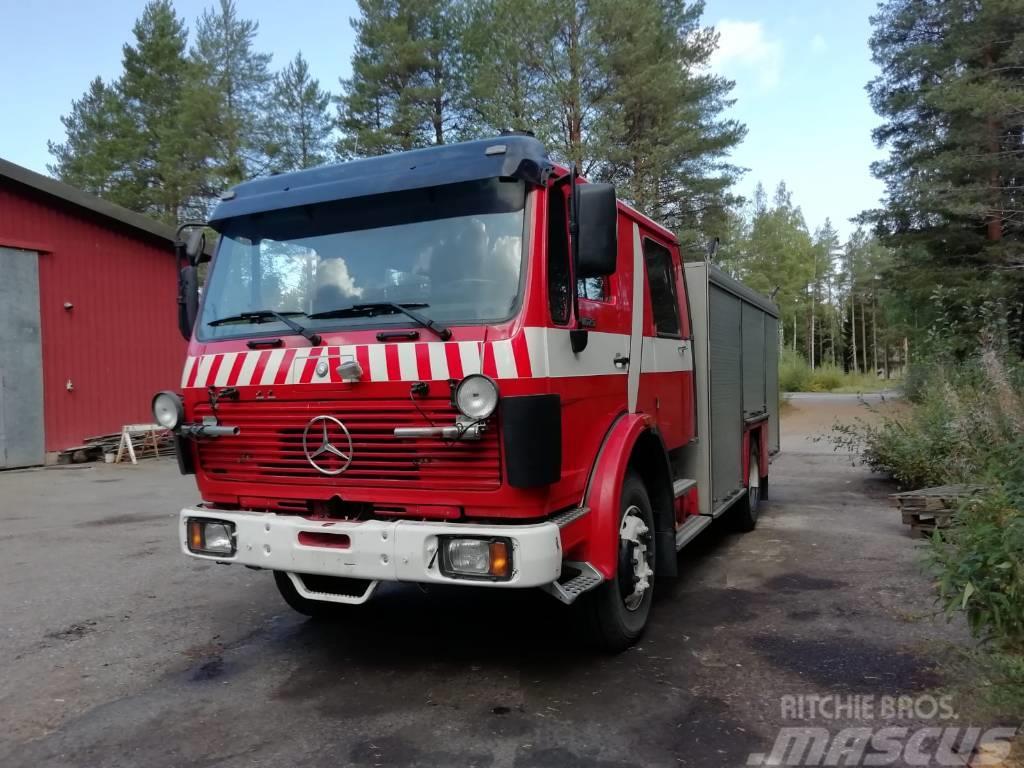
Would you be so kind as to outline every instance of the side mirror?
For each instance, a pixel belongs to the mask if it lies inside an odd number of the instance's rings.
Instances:
[[[617,257],[617,223],[618,215],[614,185],[610,184],[587,183],[576,186],[577,204],[577,224],[578,228],[576,252],[577,259],[576,278],[590,278],[606,276],[615,273]]]
[[[198,312],[199,297],[198,278],[198,271],[196,267],[190,265],[182,268],[179,275],[178,292],[178,319],[179,329],[182,335],[186,340],[190,340]]]
[[[193,266],[199,263],[205,249],[205,233],[201,227],[196,227],[191,231],[185,244],[185,254],[188,261]]]

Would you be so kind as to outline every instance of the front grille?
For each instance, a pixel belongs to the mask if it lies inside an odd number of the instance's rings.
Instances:
[[[239,435],[201,441],[198,445],[200,468],[212,478],[225,481],[290,483],[331,487],[359,486],[400,487],[410,489],[447,489],[490,490],[499,486],[501,473],[498,437],[494,429],[488,430],[481,441],[446,444],[438,439],[395,439],[393,429],[402,426],[430,426],[425,416],[438,425],[453,425],[457,414],[446,400],[419,400],[415,406],[411,401],[346,400],[313,402],[300,401],[220,402],[216,414],[221,424],[240,427]],[[324,475],[310,464],[303,449],[303,433],[310,420],[319,415],[331,416],[343,422],[351,434],[354,449],[350,466],[340,475]],[[308,444],[315,449],[323,436],[315,427],[309,433]],[[198,420],[213,413],[205,403],[196,409]],[[331,469],[334,458],[327,456],[317,460]]]

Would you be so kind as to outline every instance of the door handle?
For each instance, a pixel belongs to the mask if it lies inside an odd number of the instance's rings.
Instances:
[[[616,353],[613,360],[615,367],[620,368],[625,368],[628,364],[630,359],[628,356],[624,356],[620,353]]]

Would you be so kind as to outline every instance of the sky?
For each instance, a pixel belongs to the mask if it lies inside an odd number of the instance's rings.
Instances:
[[[869,137],[878,120],[870,108],[864,86],[876,73],[867,45],[874,0],[706,0],[704,20],[720,32],[720,46],[711,66],[735,82],[735,104],[729,114],[748,126],[747,139],[734,151],[733,162],[747,170],[737,190],[749,199],[759,181],[771,192],[783,180],[813,231],[829,218],[844,239],[854,227],[847,220],[877,203],[882,186],[870,176],[869,164],[881,156]],[[75,0],[0,0],[0,23],[6,32],[0,51],[0,157],[45,174],[50,158],[46,141],[64,138],[60,118],[96,75],[115,80],[120,71],[122,45],[131,38],[131,27],[143,8],[144,0],[106,0],[98,4]],[[236,0],[241,15],[259,21],[258,48],[273,54],[273,66],[282,68],[300,48],[322,86],[337,92],[339,76],[347,76],[354,38],[349,19],[356,14],[356,0]],[[191,26],[212,0],[175,0],[175,7]]]

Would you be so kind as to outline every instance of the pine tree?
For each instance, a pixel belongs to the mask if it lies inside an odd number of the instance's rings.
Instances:
[[[579,168],[587,176],[603,156],[602,148],[595,146],[592,123],[596,116],[595,102],[599,95],[600,72],[596,62],[592,29],[593,19],[589,0],[569,0],[554,5],[551,11],[554,15],[554,36],[549,42],[548,54],[545,59],[545,98],[553,109],[557,130],[551,150],[555,157]]]
[[[813,273],[814,245],[799,207],[794,205],[790,194],[784,183],[780,183],[770,203],[760,184],[757,189],[744,262],[738,276],[751,287],[766,295],[774,294],[782,316],[785,344],[796,350],[800,344],[802,319],[807,317],[809,287]],[[801,339],[806,343],[808,334],[804,332]]]
[[[216,143],[212,159],[221,186],[231,185],[266,170],[264,151],[267,139],[260,130],[267,124],[261,119],[273,79],[269,70],[271,56],[255,50],[255,40],[259,27],[257,22],[239,17],[234,0],[219,0],[219,6],[204,11],[197,23],[196,38],[192,56],[206,85],[217,97],[217,127],[213,137]]]
[[[267,147],[271,169],[278,172],[308,168],[325,163],[329,156],[334,123],[329,111],[331,95],[319,87],[319,81],[310,75],[308,64],[300,52],[288,66],[276,76],[269,110],[267,133],[269,140]]]
[[[56,161],[51,170],[64,180],[127,207],[173,223],[186,218],[203,217],[208,206],[209,186],[207,160],[211,151],[210,126],[216,115],[216,105],[203,85],[194,64],[186,58],[187,30],[168,0],[150,0],[133,27],[133,41],[123,46],[122,75],[112,86],[95,79],[86,95],[72,105],[72,112],[63,119],[68,137],[63,144],[49,144]]]
[[[352,22],[357,35],[351,78],[342,82],[343,94],[339,101],[339,121],[346,134],[337,146],[341,156],[375,155],[444,143],[461,130],[459,119],[462,89],[458,65],[462,9],[452,0],[359,0],[361,16]]]
[[[816,340],[818,353],[809,357],[814,367],[816,360],[823,364],[825,360],[825,335],[829,337],[829,362],[836,365],[836,352],[835,317],[832,290],[835,273],[835,263],[840,250],[839,237],[830,220],[827,217],[824,223],[814,234],[813,279],[811,286],[811,311],[812,339]],[[815,346],[812,341],[810,348]]]
[[[550,44],[557,31],[557,17],[551,4],[541,0],[480,0],[469,5],[466,14],[466,27],[462,37],[462,66],[465,83],[464,107],[470,116],[464,133],[468,135],[494,135],[503,130],[531,130],[544,144],[553,145],[557,137],[557,117],[545,92],[547,80],[544,67]]]
[[[601,175],[616,183],[621,195],[649,215],[679,231],[698,229],[706,216],[723,217],[725,206],[734,201],[725,193],[739,172],[725,160],[728,152],[743,138],[746,129],[735,121],[722,118],[722,112],[732,103],[728,98],[732,83],[710,72],[708,63],[718,41],[713,29],[700,26],[704,3],[679,0],[593,0],[594,34],[602,79],[595,130],[604,160]]]
[[[1024,130],[1024,10],[1019,0],[885,0],[872,20],[875,29],[869,44],[882,74],[868,85],[873,106],[886,122],[873,133],[878,144],[889,149],[889,157],[874,166],[874,173],[886,183],[885,207],[868,215],[886,244],[896,248],[899,267],[893,274],[905,302],[925,310],[937,287],[956,297],[944,310],[966,329],[977,328],[975,307],[987,297],[1006,297],[1019,302],[1024,296],[1024,154],[1019,150]]]
[[[109,86],[99,76],[90,83],[88,91],[78,100],[72,102],[71,112],[61,118],[66,134],[64,143],[48,141],[48,149],[55,161],[47,166],[50,173],[76,188],[98,195],[118,204],[129,206],[135,203],[136,196],[132,188],[130,176],[126,172],[128,163],[122,138],[131,128],[123,101],[116,86]]]
[[[209,148],[204,126],[205,114],[211,105],[198,85],[196,68],[186,57],[187,29],[168,0],[150,0],[133,29],[134,44],[123,47],[123,74],[118,84],[132,128],[123,137],[135,199],[129,206],[171,222],[195,215],[205,207],[201,199],[206,183],[206,160]]]

